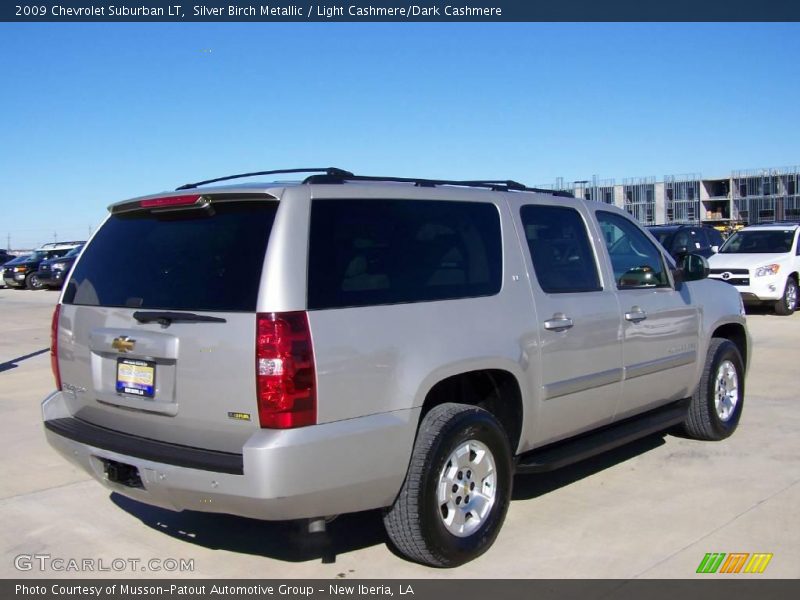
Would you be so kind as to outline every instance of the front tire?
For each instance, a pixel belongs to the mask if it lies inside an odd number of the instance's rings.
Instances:
[[[512,461],[509,440],[504,430],[491,413],[473,406],[447,403],[435,407],[422,419],[405,482],[394,504],[384,514],[384,525],[394,547],[409,559],[435,567],[455,567],[476,558],[491,546],[500,530],[510,502],[512,483]]]
[[[798,286],[796,281],[791,276],[787,280],[782,298],[775,302],[774,309],[776,314],[783,316],[788,316],[794,313],[797,307],[798,295]]]
[[[32,290],[38,290],[43,288],[43,285],[35,273],[31,273],[26,277],[25,282],[25,288]]]
[[[743,411],[745,374],[743,361],[740,352],[734,343],[726,339],[712,338],[707,354],[706,362],[699,385],[692,397],[688,413],[682,427],[687,436],[698,440],[717,441],[729,437],[736,430]]]

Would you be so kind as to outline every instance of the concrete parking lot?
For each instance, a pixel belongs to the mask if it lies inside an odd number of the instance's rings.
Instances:
[[[342,516],[330,524],[331,549],[309,543],[291,524],[261,522],[232,516],[180,513],[152,508],[109,493],[58,456],[44,441],[38,404],[53,388],[48,349],[50,318],[58,293],[0,289],[0,437],[4,454],[0,475],[0,518],[4,527],[0,542],[0,577],[173,577],[175,572],[131,570],[85,572],[15,568],[15,556],[50,555],[51,559],[91,560],[96,568],[108,567],[113,560],[193,559],[195,577],[330,578],[676,578],[722,576],[694,574],[700,562],[708,552],[773,553],[765,573],[746,577],[800,578],[800,403],[797,395],[800,329],[800,315],[777,317],[762,311],[747,317],[754,344],[742,424],[734,437],[719,443],[696,442],[669,435],[651,437],[630,446],[549,475],[518,477],[508,518],[492,550],[477,560],[460,568],[443,571],[416,565],[395,556],[388,548],[378,511]]]

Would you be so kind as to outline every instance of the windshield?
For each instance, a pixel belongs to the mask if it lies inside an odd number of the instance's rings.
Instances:
[[[742,230],[730,237],[720,250],[720,254],[754,254],[785,253],[791,251],[794,235],[794,230],[776,230]]]
[[[82,245],[74,248],[67,253],[64,257],[65,258],[73,257],[78,255],[83,247]]]
[[[29,260],[34,261],[39,261],[44,259],[48,257],[48,254],[44,251],[36,250],[27,257]]]
[[[30,259],[30,255],[24,255],[15,258],[7,263],[5,264],[8,265],[18,264],[24,262],[25,262]]]

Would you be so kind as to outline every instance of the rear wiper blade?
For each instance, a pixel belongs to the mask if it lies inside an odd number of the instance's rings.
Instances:
[[[225,323],[226,319],[223,318],[191,313],[162,311],[137,311],[133,313],[134,319],[141,323],[157,322],[164,327],[168,326],[173,322],[194,322]]]

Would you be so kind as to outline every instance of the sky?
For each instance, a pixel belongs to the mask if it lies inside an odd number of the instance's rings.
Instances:
[[[337,166],[360,174],[459,179],[513,179],[531,185],[598,178],[605,179],[697,173],[707,177],[728,176],[732,170],[800,165],[800,24],[407,23],[287,23],[33,24],[1,23],[0,34],[0,247],[29,248],[54,239],[84,239],[104,218],[108,203],[174,188],[183,183],[229,174],[280,168]]]

